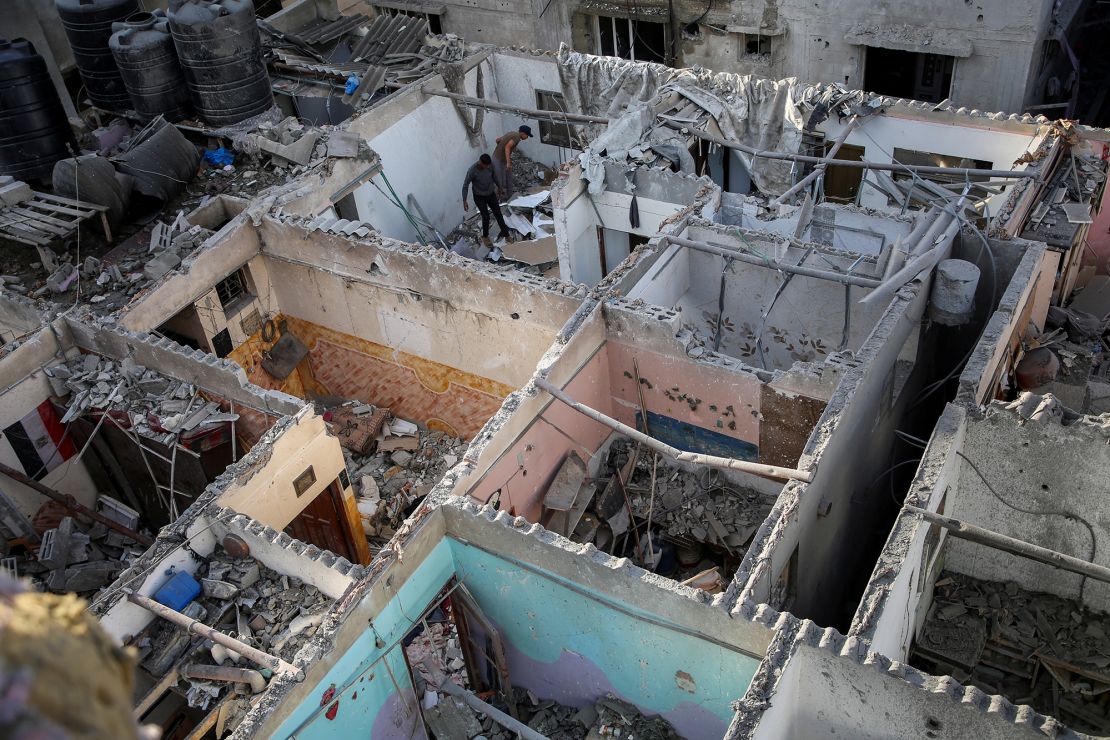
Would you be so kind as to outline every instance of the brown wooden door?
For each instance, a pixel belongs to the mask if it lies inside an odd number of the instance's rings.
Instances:
[[[824,192],[826,200],[837,202],[854,202],[862,181],[864,170],[859,168],[832,165],[827,168],[824,179]],[[837,159],[861,161],[865,151],[864,147],[846,144],[839,149],[836,155]],[[826,153],[832,144],[827,143],[825,147]]]
[[[345,558],[354,563],[360,562],[353,546],[343,512],[343,506],[340,496],[338,484],[334,481],[328,488],[320,493],[298,516],[286,529],[286,533],[302,541],[330,551]]]

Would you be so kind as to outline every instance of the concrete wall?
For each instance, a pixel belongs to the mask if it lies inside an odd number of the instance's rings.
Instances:
[[[529,109],[540,109],[536,93],[541,91],[561,93],[561,85],[554,57],[502,51],[490,55],[495,83],[496,101]],[[514,113],[501,113],[499,134],[505,132],[515,130],[522,124],[531,125],[534,136],[518,145],[517,150],[533,160],[554,168],[573,158],[579,152],[575,150],[541,143],[539,123],[538,119],[528,119]],[[487,77],[487,97],[489,89]],[[572,133],[577,129],[572,125]],[[484,69],[491,69],[488,64]]]
[[[44,319],[37,305],[31,300],[12,292],[0,293],[0,345],[5,345],[36,331],[43,325]]]
[[[725,737],[729,740],[792,740],[847,737],[865,739],[922,737],[927,738],[971,737],[998,740],[1056,737],[1078,740],[1077,734],[1026,707],[1019,708],[999,697],[990,697],[974,687],[961,687],[950,677],[931,677],[901,663],[894,663],[866,650],[864,645],[831,631],[790,618],[782,621],[781,628],[745,697],[738,704],[738,711]]]
[[[568,452],[574,450],[585,459],[591,458],[610,434],[609,429],[556,401],[546,394],[530,387],[511,395],[474,441],[466,456],[471,472],[459,481],[454,492],[484,504],[499,494],[500,509],[539,522],[542,497]],[[596,307],[562,346],[556,345],[540,362],[538,372],[581,402],[612,416],[613,404],[608,385],[609,371],[608,356],[604,349],[606,323]]]
[[[217,500],[218,504],[250,517],[277,530],[282,530],[335,481],[346,465],[338,439],[327,431],[323,418],[315,414],[311,407],[306,407],[283,427],[280,434],[271,444],[258,446],[258,462],[252,462],[248,471],[223,489]],[[293,486],[293,481],[311,466],[317,480],[306,490],[298,495]],[[355,508],[353,491],[349,487],[343,490],[344,501],[353,512],[353,521],[361,521]]]
[[[1021,424],[1019,414],[991,405],[983,419],[969,422],[960,452],[973,462],[992,487],[1009,505],[1002,503],[972,468],[967,459],[959,458],[957,485],[947,493],[945,514],[1017,539],[1105,566],[1110,565],[1110,524],[1101,513],[1105,490],[1105,472],[1110,462],[1110,448],[1095,419],[1086,419],[1067,427],[1051,420]],[[1078,598],[1082,576],[962,540],[947,538],[943,555],[944,568],[987,580],[1015,581],[1024,589],[1052,593],[1067,598]],[[1110,586],[1087,578],[1082,602],[1096,611],[1110,611]],[[1025,514],[1011,507],[1040,512],[1056,512],[1042,515]],[[1094,543],[1089,530],[1080,517],[1093,528]]]
[[[990,162],[992,169],[1024,169],[1024,165],[1015,168],[1012,164],[1026,152],[1035,150],[1047,130],[1035,125],[977,119],[946,112],[932,114],[916,111],[911,119],[895,109],[883,115],[869,117],[848,136],[846,143],[864,148],[863,158],[868,162],[893,163],[895,148],[908,149]],[[888,203],[886,197],[872,187],[862,185],[861,205],[881,209]],[[842,135],[844,126],[833,117],[818,127],[830,142]],[[988,105],[989,97],[980,97],[961,103],[970,107],[988,110],[999,108],[1016,110],[1017,106],[1010,108]],[[993,199],[995,209],[1000,208],[1007,192]]]
[[[729,266],[725,257],[671,245],[654,260],[658,268],[653,270],[629,292],[629,298],[639,298],[655,305],[679,308],[685,321],[710,343],[716,332],[722,296],[721,274],[725,275],[720,351],[757,367],[763,366],[757,339],[761,339],[765,369],[787,369],[797,362],[819,361],[841,348],[858,351],[888,306],[884,305],[862,305],[858,303],[871,289],[852,286],[846,302],[845,286],[829,280],[795,275],[776,299],[783,277],[778,270],[735,260]],[[805,250],[786,246],[785,241],[758,234],[736,236],[721,227],[703,226],[696,221],[684,237],[797,264]],[[846,270],[855,262],[855,255],[824,250],[809,259],[807,266],[822,270],[830,262]],[[871,258],[856,266],[855,275],[874,278],[881,270],[879,262]],[[774,307],[760,333],[764,313],[774,299]]]
[[[917,52],[956,55],[950,98],[955,104],[989,110],[1017,111],[1040,100],[1042,91],[1029,83],[1038,71],[1041,52],[1040,42],[1049,31],[1050,3],[1040,0],[1023,0],[1017,3],[994,0],[962,5],[941,4],[924,0],[876,5],[860,2],[831,7],[798,0],[764,0],[715,8],[687,0],[674,2],[675,23],[669,31],[677,37],[677,66],[702,65],[719,71],[773,77],[795,76],[807,82],[835,82],[853,90],[864,88],[867,44]],[[661,0],[654,0],[634,6],[614,4],[600,10],[581,8],[574,16],[574,49],[598,54],[590,12],[665,23],[667,4]],[[743,33],[770,35],[770,54],[749,55],[743,47]],[[701,20],[697,34],[682,33],[683,26],[693,20]]]
[[[821,623],[833,623],[856,607],[848,585],[855,580],[855,569],[865,566],[857,540],[870,530],[878,512],[877,497],[890,495],[871,484],[887,465],[889,445],[906,399],[904,393],[907,370],[899,361],[906,340],[916,332],[927,302],[927,290],[913,282],[899,292],[842,379],[807,444],[799,464],[801,468],[816,467],[813,481],[807,484],[789,483],[770,517],[769,525],[758,533],[736,579],[745,584],[742,599],[747,603],[769,603],[777,609],[789,604],[791,612]]]
[[[531,690],[537,696],[583,706],[610,692],[652,714],[660,713],[686,737],[720,737],[731,714],[730,704],[746,687],[770,636],[765,627],[729,617],[724,610],[709,608],[689,589],[675,586],[598,552],[584,557],[577,547],[527,524],[520,526],[507,516],[477,511],[477,506],[452,503],[433,511],[404,543],[405,560],[384,561],[374,577],[359,584],[349,598],[360,600],[333,636],[337,647],[310,668],[309,676],[270,718],[246,723],[256,735],[307,738],[352,734],[374,738],[424,736],[403,708],[412,701],[408,674],[397,644],[452,577],[465,584],[484,613],[496,624],[506,645],[512,684]],[[325,720],[322,709],[339,700],[335,719]],[[336,690],[321,700],[329,686]]]
[[[701,211],[714,195],[712,182],[707,178],[697,178],[664,171],[641,168],[629,173],[612,162],[605,162],[605,191],[597,195],[588,193],[579,163],[571,164],[553,187],[555,234],[559,254],[560,276],[564,281],[594,285],[629,254],[628,238],[613,240],[614,232],[651,238],[684,211]],[[606,265],[602,264],[597,230],[599,226],[606,230]],[[634,194],[640,225],[632,226],[630,214]]]
[[[253,259],[261,249],[257,229],[252,226],[247,217],[241,215],[231,220],[214,234],[197,250],[183,261],[180,267],[149,286],[119,312],[118,324],[126,330],[145,332],[156,328],[183,310],[193,306],[210,294],[214,285]],[[227,324],[227,318],[222,316],[208,319],[208,329]]]
[[[404,91],[352,122],[348,129],[359,133],[379,155],[384,176],[375,176],[373,184],[364,184],[353,193],[360,220],[371,223],[383,235],[406,241],[418,241],[417,233],[399,207],[390,202],[388,182],[407,209],[409,194],[415,197],[430,223],[445,235],[463,220],[461,187],[467,170],[483,152],[492,151],[496,137],[502,134],[500,115],[485,115],[480,146],[472,145],[451,100],[436,96],[426,96],[415,87]],[[466,75],[466,94],[475,95],[478,70],[474,68]],[[493,87],[487,63],[480,65],[487,89]],[[439,77],[427,82],[429,86],[443,88]],[[424,227],[425,236],[435,240],[431,230]],[[473,117],[474,109],[466,108],[467,114]]]
[[[848,634],[867,641],[872,650],[894,660],[907,660],[912,643],[931,603],[933,586],[945,560],[939,557],[947,536],[946,530],[928,524],[904,509],[894,523],[853,620]],[[968,413],[959,406],[948,404],[938,421],[905,500],[909,504],[932,511],[938,511],[945,507],[946,494],[959,486],[962,462],[954,452],[963,446]]]

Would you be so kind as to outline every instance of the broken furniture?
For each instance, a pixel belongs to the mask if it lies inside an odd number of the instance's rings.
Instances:
[[[50,194],[34,191],[31,198],[14,205],[0,207],[0,236],[18,242],[38,247],[46,246],[55,241],[69,238],[76,232],[83,222],[99,216],[105,238],[109,243],[113,240],[107,217],[108,207],[87,202],[78,201]]]

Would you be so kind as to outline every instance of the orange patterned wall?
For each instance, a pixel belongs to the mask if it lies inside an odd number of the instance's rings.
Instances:
[[[471,439],[497,411],[503,400],[515,388],[495,381],[290,316],[275,316],[275,322],[286,321],[287,328],[309,347],[309,355],[288,378],[279,381],[261,368],[261,359],[270,346],[256,333],[228,356],[244,367],[250,380],[257,385],[305,398],[309,395],[332,395],[390,408],[395,415],[456,436]]]

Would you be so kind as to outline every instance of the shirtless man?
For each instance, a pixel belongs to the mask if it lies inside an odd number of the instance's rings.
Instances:
[[[496,145],[493,156],[494,169],[501,196],[506,202],[512,195],[513,190],[512,173],[512,152],[520,142],[528,139],[532,134],[531,128],[527,125],[521,125],[517,131],[509,132],[500,137],[496,141]]]

